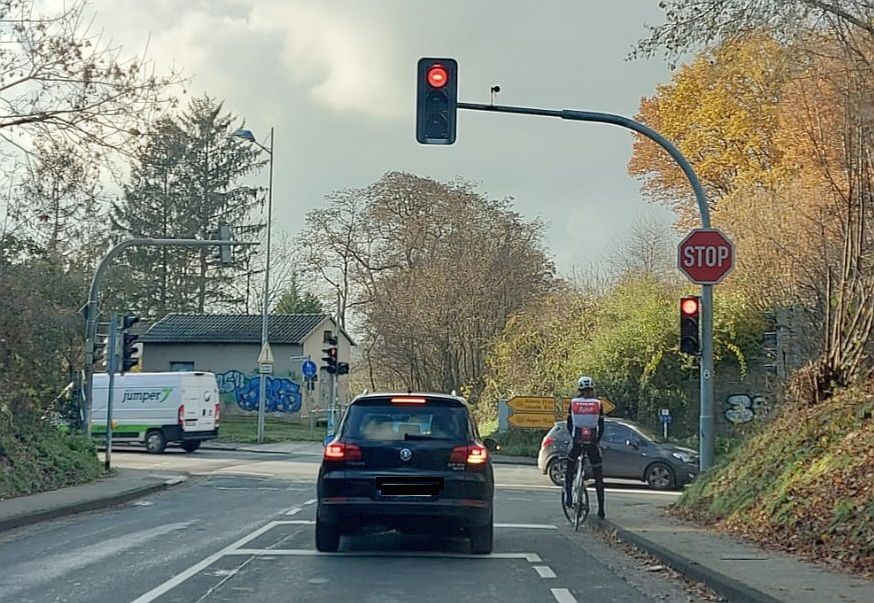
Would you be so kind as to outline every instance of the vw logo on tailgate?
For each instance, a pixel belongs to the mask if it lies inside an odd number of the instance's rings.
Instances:
[[[405,462],[410,461],[413,455],[412,451],[411,450],[407,448],[403,448],[402,450],[401,448],[399,455],[401,460]]]

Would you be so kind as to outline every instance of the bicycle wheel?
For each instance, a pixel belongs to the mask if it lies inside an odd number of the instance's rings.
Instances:
[[[589,499],[588,490],[585,481],[584,474],[582,471],[579,477],[579,488],[576,493],[576,498],[574,502],[575,516],[574,527],[577,532],[580,526],[587,517],[589,512]]]
[[[563,485],[561,492],[561,503],[564,514],[571,526],[575,525],[575,512],[576,504],[569,507],[565,505],[564,498],[565,491]],[[579,485],[580,473],[579,464],[572,483],[571,500],[573,504],[577,499],[577,493]]]

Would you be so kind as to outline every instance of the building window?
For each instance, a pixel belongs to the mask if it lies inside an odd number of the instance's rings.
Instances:
[[[194,362],[188,361],[181,362],[179,361],[170,361],[170,372],[179,372],[194,371]]]

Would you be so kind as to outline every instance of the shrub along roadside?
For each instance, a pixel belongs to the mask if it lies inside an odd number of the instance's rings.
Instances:
[[[787,404],[773,421],[726,456],[709,475],[704,475],[687,489],[673,509],[676,514],[713,525],[721,530],[750,538],[764,545],[778,548],[827,563],[842,570],[874,577],[874,413],[874,395],[851,390],[817,406],[800,403]]]
[[[104,470],[97,457],[95,446],[85,436],[65,434],[53,427],[33,422],[20,422],[15,425],[0,424],[0,500],[81,484],[102,477]]]

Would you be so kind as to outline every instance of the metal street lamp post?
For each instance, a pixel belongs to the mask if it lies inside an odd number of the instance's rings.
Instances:
[[[243,129],[236,130],[232,136],[243,139],[257,146],[269,154],[268,201],[267,236],[263,293],[261,336],[262,354],[268,343],[268,332],[270,289],[270,268],[271,244],[273,180],[274,148],[274,128],[271,126],[269,148],[259,143],[251,131]],[[262,365],[259,369],[259,397],[257,442],[261,444],[264,440],[264,431],[266,400],[266,386],[267,374]]]

